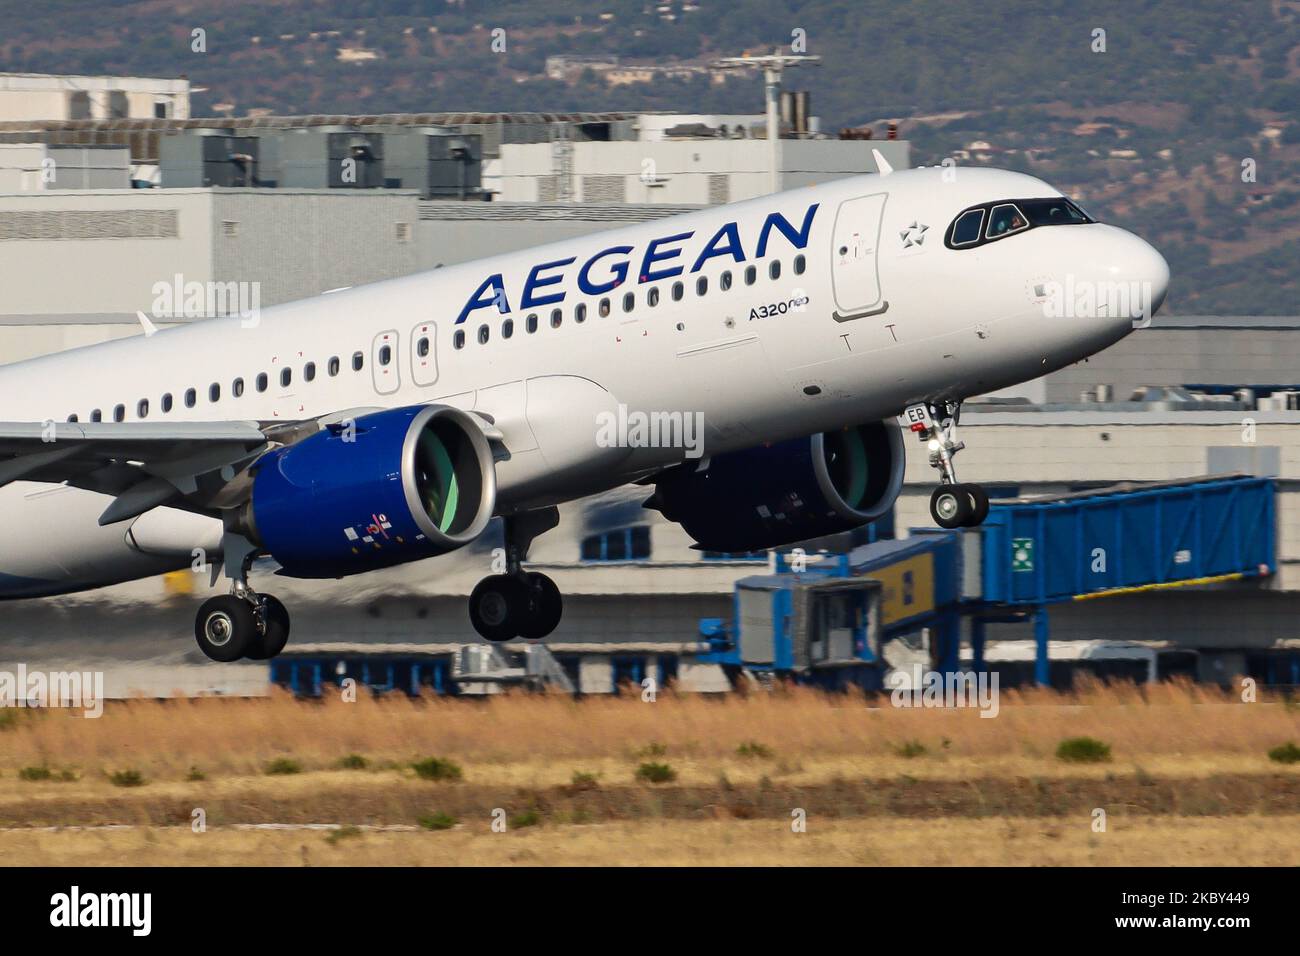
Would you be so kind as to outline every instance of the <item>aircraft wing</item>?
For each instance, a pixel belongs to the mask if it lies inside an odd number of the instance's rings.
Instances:
[[[132,518],[164,503],[212,514],[208,504],[237,473],[268,449],[271,438],[256,422],[227,422],[35,423],[0,422],[0,486],[19,480],[64,483],[114,496],[114,500],[99,519],[101,525]],[[294,423],[276,423],[273,429],[282,430]]]

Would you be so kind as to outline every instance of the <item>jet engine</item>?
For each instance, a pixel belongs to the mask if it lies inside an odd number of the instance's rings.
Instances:
[[[901,491],[905,461],[902,435],[895,421],[870,423],[731,453],[674,468],[655,479],[656,491],[644,506],[660,511],[667,519],[681,524],[700,549],[728,552],[760,550],[850,530],[884,515]]]
[[[283,574],[305,578],[340,577],[442,554],[471,542],[486,528],[495,508],[496,480],[490,444],[472,415],[450,406],[428,405],[385,410],[327,427],[308,438],[265,455],[255,466],[250,501],[242,516],[249,538],[281,565]]]

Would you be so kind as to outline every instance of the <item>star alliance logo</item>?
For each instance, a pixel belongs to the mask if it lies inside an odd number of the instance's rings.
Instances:
[[[921,246],[924,241],[924,237],[930,226],[914,221],[908,228],[900,232],[900,237],[902,240],[904,249],[912,248],[914,246]]]

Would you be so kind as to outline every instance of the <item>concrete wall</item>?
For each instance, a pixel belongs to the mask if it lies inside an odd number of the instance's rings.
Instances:
[[[577,143],[572,145],[572,190],[576,199],[588,202],[671,203],[712,204],[748,199],[770,194],[768,142],[761,140],[684,140],[680,141]],[[793,188],[876,171],[872,150],[877,148],[895,168],[908,168],[910,144],[900,141],[781,140],[781,188]],[[502,200],[529,202],[554,200],[555,153],[550,143],[502,145],[499,185]]]
[[[1157,316],[1150,328],[1135,331],[1115,345],[1086,361],[1047,376],[1046,398],[1047,402],[1078,402],[1082,391],[1103,383],[1112,385],[1115,400],[1124,401],[1138,386],[1199,384],[1262,385],[1300,383],[1300,317],[1236,317],[1222,318]]]
[[[60,190],[33,194],[0,196],[0,314],[12,316],[53,316],[114,313],[133,321],[136,310],[150,312],[156,281],[168,281],[179,271],[189,280],[206,281],[212,278],[212,193],[204,190]]]

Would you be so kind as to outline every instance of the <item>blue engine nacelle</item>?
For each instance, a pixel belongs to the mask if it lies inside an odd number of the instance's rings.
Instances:
[[[495,507],[496,484],[492,453],[484,433],[470,414],[449,406],[429,405],[394,409],[366,415],[346,424],[330,425],[302,441],[267,454],[255,465],[251,501],[244,518],[251,539],[282,566],[282,574],[306,578],[341,577],[446,553],[472,541],[486,528]]]
[[[674,468],[655,479],[656,492],[644,505],[660,511],[667,519],[680,524],[701,549],[735,553],[765,549],[851,530],[886,514],[902,488],[905,457],[902,435],[894,420],[871,423],[731,453]]]

